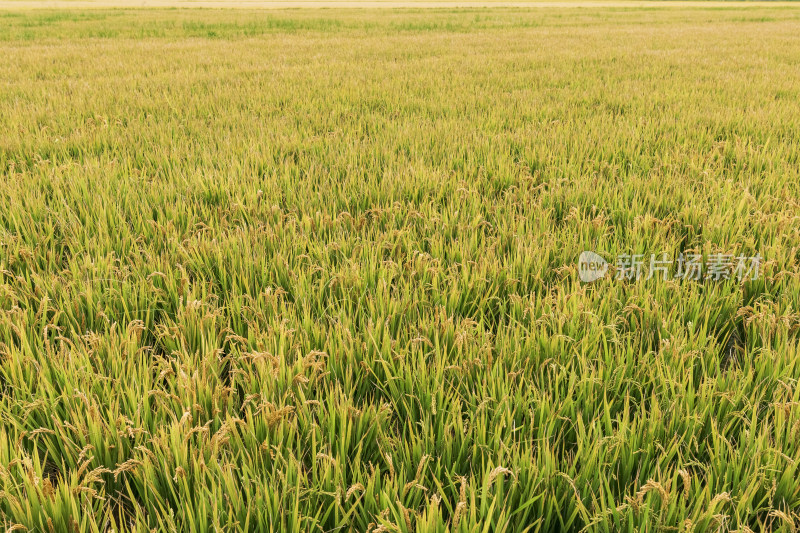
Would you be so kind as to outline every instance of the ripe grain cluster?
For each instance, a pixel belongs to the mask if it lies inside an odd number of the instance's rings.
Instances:
[[[318,531],[322,532],[791,531],[800,526],[800,68],[799,9],[736,5],[730,7],[413,10],[116,10],[0,12],[0,519],[8,531]],[[758,281],[652,280],[579,282],[576,258],[587,249],[612,259],[619,254],[725,253],[765,258]]]

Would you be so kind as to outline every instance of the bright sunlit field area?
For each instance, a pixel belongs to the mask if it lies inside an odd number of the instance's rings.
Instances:
[[[4,1],[0,10],[0,528],[10,531],[51,532],[633,532],[797,531],[800,516],[800,4],[555,3],[551,5],[351,8],[340,5],[295,9],[84,8]],[[718,257],[761,259],[749,277],[680,274],[688,256],[710,266]],[[623,258],[640,257],[648,271],[653,256],[672,260],[663,275],[628,276]],[[579,256],[588,250],[607,260],[607,275],[584,283]]]

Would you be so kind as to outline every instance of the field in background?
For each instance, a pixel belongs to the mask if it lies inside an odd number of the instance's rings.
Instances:
[[[793,531],[800,523],[800,343],[800,138],[800,8],[735,5],[699,7],[421,10],[116,10],[0,12],[0,520],[5,528],[36,531],[547,531]],[[579,281],[576,258],[585,249],[611,258],[624,253],[725,253],[766,258],[759,281]]]
[[[584,8],[623,7],[627,9],[644,7],[697,8],[731,8],[731,0],[708,0],[704,1],[690,0],[0,0],[0,9],[60,9],[109,8],[212,8],[245,9],[327,8],[463,8],[512,7],[535,8]],[[747,9],[770,7],[793,7],[797,5],[794,1],[766,0],[757,0],[747,3]]]

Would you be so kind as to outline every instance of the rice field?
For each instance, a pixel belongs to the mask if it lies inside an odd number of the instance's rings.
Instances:
[[[7,532],[216,531],[368,532],[797,531],[800,517],[800,4],[605,5],[360,9],[22,9],[6,2],[0,13],[0,523]],[[707,265],[719,256],[762,258],[759,272],[746,277],[679,276],[677,261],[661,275],[631,279],[618,257],[697,257]],[[607,277],[584,284],[578,258],[591,250],[609,262]]]

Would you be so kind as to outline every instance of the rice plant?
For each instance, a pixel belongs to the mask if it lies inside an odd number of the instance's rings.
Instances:
[[[800,10],[783,4],[692,7],[228,10],[0,10],[0,518],[6,531],[287,531],[440,532],[795,531],[800,525],[800,77]],[[662,254],[762,256],[758,279],[617,278],[613,257]],[[591,249],[611,261],[609,275],[591,284],[579,280],[578,256]]]

